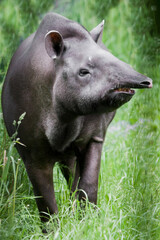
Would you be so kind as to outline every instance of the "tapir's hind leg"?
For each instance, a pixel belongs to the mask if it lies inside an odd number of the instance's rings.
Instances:
[[[40,168],[40,167],[34,164],[26,164],[26,167],[28,175],[32,183],[34,191],[36,198],[37,205],[40,213],[41,221],[44,222],[48,221],[48,214],[46,213],[52,214],[57,213],[58,210],[56,202],[55,197],[53,182],[53,164],[43,164],[43,167]]]
[[[69,189],[71,189],[71,187],[75,173],[76,165],[76,157],[71,156],[71,157],[66,158],[66,159],[61,161],[60,163],[60,167],[61,171],[67,182]]]

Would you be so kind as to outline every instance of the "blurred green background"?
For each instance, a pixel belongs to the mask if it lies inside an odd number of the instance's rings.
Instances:
[[[58,221],[49,222],[47,226],[49,230],[45,236],[41,232],[39,218],[31,186],[24,168],[23,164],[8,137],[4,126],[1,108],[0,112],[0,239],[106,239],[156,239],[160,239],[160,118],[160,96],[159,92],[160,70],[160,0],[58,0],[27,0],[0,0],[0,92],[11,57],[18,46],[25,38],[37,29],[38,25],[45,14],[50,11],[54,11],[82,24],[90,31],[104,19],[105,23],[103,41],[107,48],[117,57],[130,64],[138,71],[152,78],[154,87],[150,90],[137,90],[136,96],[128,103],[119,109],[115,118],[108,131],[103,150],[99,181],[98,204],[96,208],[88,204],[85,214],[75,204],[74,200],[69,198],[69,191],[58,167],[54,168],[54,181],[56,192],[56,197],[59,209],[59,214],[53,217]]]

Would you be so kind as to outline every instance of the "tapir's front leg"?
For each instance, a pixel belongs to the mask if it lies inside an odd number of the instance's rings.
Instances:
[[[81,155],[83,155],[83,159],[78,159],[79,161],[80,181],[79,179],[78,189],[80,190],[81,189],[84,191],[80,191],[79,194],[79,199],[86,199],[86,197],[85,193],[87,194],[88,198],[89,201],[96,204],[97,202],[98,182],[99,173],[101,157],[102,146],[102,142],[90,142],[84,154]]]

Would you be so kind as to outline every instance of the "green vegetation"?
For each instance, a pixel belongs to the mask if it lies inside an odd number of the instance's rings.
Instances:
[[[107,1],[99,0],[69,0],[54,1],[37,0],[21,1],[1,0],[0,7],[0,47],[1,51],[0,60],[0,80],[1,88],[10,59],[20,42],[35,30],[43,15],[49,11],[55,11],[83,24],[89,30],[96,26],[104,18],[105,24],[103,39],[104,43],[114,55],[132,65],[136,70],[149,76],[154,80],[154,87],[150,90],[138,90],[135,97],[117,111],[117,115],[109,128],[103,150],[99,181],[98,204],[96,208],[90,204],[86,206],[85,214],[74,199],[70,199],[66,183],[58,167],[54,168],[56,197],[59,210],[58,216],[54,216],[54,222],[50,221],[47,225],[48,234],[43,235],[41,231],[39,217],[31,185],[29,181],[23,164],[14,148],[14,143],[9,140],[3,123],[1,109],[0,113],[0,239],[13,239],[17,240],[24,239],[81,239],[85,240],[96,239],[112,240],[125,239],[156,240],[160,239],[160,119],[160,99],[158,83],[160,76],[160,33],[158,17],[156,7],[159,8],[159,2],[146,0],[125,0],[117,1],[111,0]]]

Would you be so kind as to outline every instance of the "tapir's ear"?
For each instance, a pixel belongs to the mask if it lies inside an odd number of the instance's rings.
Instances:
[[[51,30],[53,31],[49,31],[45,36],[45,47],[48,54],[52,59],[56,59],[58,57],[62,54],[64,48],[63,39],[62,35],[57,31]]]
[[[104,24],[104,19],[98,26],[93,29],[92,28],[92,32],[91,30],[90,33],[94,41],[98,43],[100,41],[102,41],[102,36]]]

